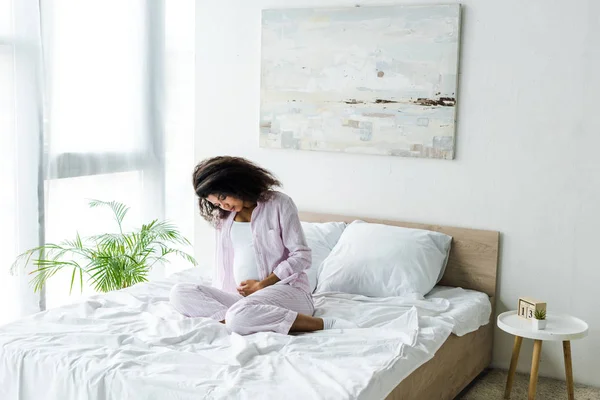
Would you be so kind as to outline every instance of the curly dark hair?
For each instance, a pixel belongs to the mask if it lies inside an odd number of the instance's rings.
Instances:
[[[267,200],[274,188],[282,186],[279,180],[269,171],[244,158],[238,157],[220,156],[202,160],[195,168],[193,174],[193,183],[196,194],[199,198],[199,207],[201,216],[215,226],[230,213],[214,205],[206,199],[210,195],[235,197],[244,201],[257,202]]]

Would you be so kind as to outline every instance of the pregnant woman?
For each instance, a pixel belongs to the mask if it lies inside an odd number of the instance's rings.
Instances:
[[[352,328],[357,326],[341,319],[312,317],[314,306],[306,271],[311,265],[311,250],[307,245],[295,205],[289,196],[273,190],[281,183],[268,171],[243,158],[229,157],[215,157],[203,161],[196,166],[193,176],[193,186],[198,197],[201,215],[216,228],[217,238],[216,261],[213,287],[181,282],[173,287],[170,298],[175,309],[188,317],[208,317],[226,324],[231,331],[243,335],[268,331],[286,334],[290,332],[307,332],[325,329]]]

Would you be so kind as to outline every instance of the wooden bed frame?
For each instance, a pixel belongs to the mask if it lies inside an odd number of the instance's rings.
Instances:
[[[453,237],[452,246],[446,270],[439,284],[442,285],[476,290],[488,294],[492,305],[492,312],[489,323],[476,331],[461,337],[452,334],[436,353],[433,358],[421,366],[399,383],[387,397],[386,400],[452,400],[478,375],[491,363],[493,340],[493,319],[495,308],[496,283],[499,243],[499,233],[494,231],[479,230],[423,224],[315,213],[300,212],[300,220],[308,222],[350,222],[358,219],[367,222],[442,232]]]

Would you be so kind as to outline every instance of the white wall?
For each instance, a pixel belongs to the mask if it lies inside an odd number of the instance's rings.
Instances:
[[[352,6],[357,2],[345,0],[207,0],[197,3],[197,86],[196,159],[224,154],[245,156],[273,170],[285,184],[285,190],[294,198],[300,209],[496,230],[503,232],[499,281],[499,312],[516,307],[517,298],[523,294],[547,300],[550,312],[571,312],[590,323],[590,337],[572,343],[575,381],[600,386],[600,314],[598,310],[600,281],[596,231],[600,224],[600,121],[597,110],[600,98],[600,1],[512,0],[506,1],[464,0],[463,29],[456,160],[452,161],[258,149],[261,8],[337,5]],[[541,374],[563,378],[564,374],[561,344],[547,342],[543,348]],[[213,253],[213,235],[199,218],[196,225],[197,256],[208,263]],[[493,364],[508,368],[513,337],[497,330]],[[529,371],[532,344],[523,344],[519,371]],[[385,0],[363,1],[361,5],[393,3]]]

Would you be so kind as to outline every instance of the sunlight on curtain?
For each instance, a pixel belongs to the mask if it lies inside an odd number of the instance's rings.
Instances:
[[[100,1],[52,1],[44,6],[43,23],[49,27],[44,29],[46,50],[50,114],[50,150],[52,155],[71,153],[86,154],[111,152],[131,154],[148,150],[146,102],[147,70],[147,28],[145,0],[104,0]]]
[[[89,235],[116,231],[110,215],[106,210],[90,209],[87,202],[91,199],[123,202],[132,208],[126,221],[131,229],[162,215],[162,204],[153,205],[153,197],[160,197],[161,184],[143,180],[152,175],[152,163],[159,164],[154,147],[157,141],[149,119],[148,87],[150,80],[148,65],[149,42],[147,0],[115,0],[66,2],[57,0],[44,2],[42,12],[46,68],[47,110],[47,124],[45,145],[48,162],[46,189],[46,242],[57,242],[74,237],[76,232]],[[69,295],[71,272],[67,269],[51,279],[46,288],[47,308],[55,307],[75,300],[82,295],[78,287]],[[93,294],[93,289],[86,283],[82,294]]]
[[[0,223],[1,229],[0,252],[3,260],[0,264],[0,304],[14,304],[17,295],[18,281],[19,277],[9,275],[10,264],[17,254],[15,209],[16,205],[16,182],[15,143],[14,98],[13,53],[12,46],[0,45],[0,94],[0,186],[3,192],[0,196]],[[0,314],[0,325],[13,319],[18,315],[18,310],[14,307],[2,307]],[[5,10],[0,10],[0,15],[4,15]]]
[[[87,199],[116,200],[125,203],[132,208],[126,220],[132,229],[156,219],[168,219],[176,224],[187,238],[193,239],[193,199],[189,177],[193,167],[194,104],[194,2],[187,0],[180,2],[149,2],[145,0],[88,0],[79,2],[48,1],[43,3],[43,12],[48,98],[46,149],[49,162],[46,189],[46,242],[56,242],[73,237],[76,231],[86,235],[115,231],[110,216],[97,209],[90,210],[87,206]],[[46,301],[49,308],[79,299],[82,295],[78,289],[69,296],[70,272],[64,271],[47,284]],[[150,276],[151,280],[190,266],[178,261],[164,266],[156,266]],[[94,292],[87,284],[83,296]]]
[[[40,297],[34,293],[28,284],[27,267],[23,268],[17,276],[10,275],[10,267],[16,256],[26,249],[39,245],[40,236],[38,191],[40,179],[40,115],[39,100],[41,71],[39,70],[41,49],[39,26],[39,9],[35,0],[20,0],[16,2],[0,0],[0,184],[0,252],[1,256],[0,273],[0,324],[8,322],[16,318],[40,310]]]
[[[12,0],[0,0],[0,38],[1,38],[7,41],[9,37],[12,37],[13,33],[13,23]],[[9,88],[5,86],[1,87]]]

